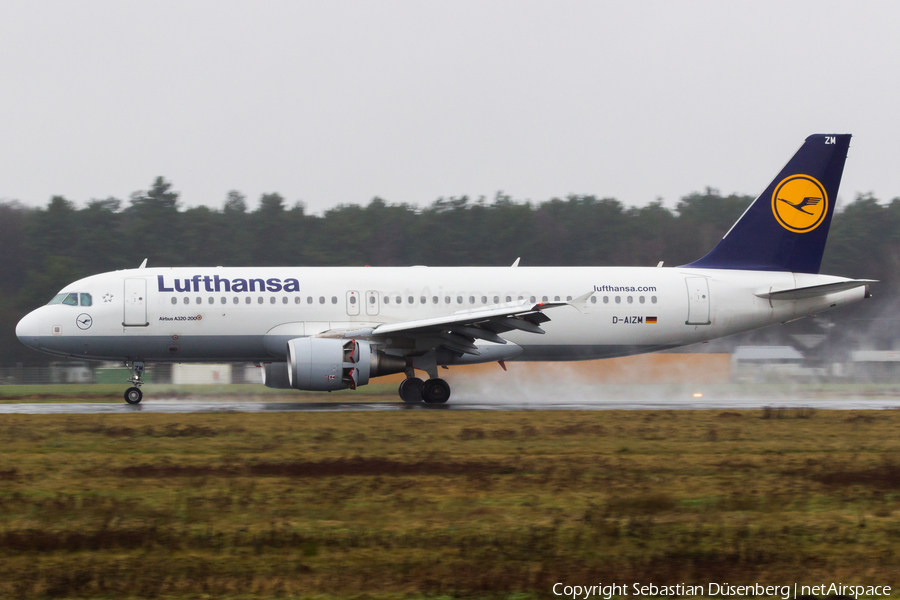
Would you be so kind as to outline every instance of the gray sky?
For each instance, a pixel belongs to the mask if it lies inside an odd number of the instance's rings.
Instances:
[[[681,196],[709,185],[728,193],[758,194],[809,133],[854,133],[841,191],[844,202],[868,190],[885,201],[900,195],[897,161],[900,138],[900,47],[898,2],[461,2],[200,2],[0,2],[0,198],[42,206],[59,193],[78,202],[113,196],[125,199],[161,174],[174,183],[184,205],[222,206],[227,190],[240,189],[255,207],[261,193],[278,191],[291,203],[302,199],[314,213],[340,203],[366,203],[374,196],[426,206],[439,196],[511,194],[516,199],[544,200],[577,192],[616,197],[628,205],[643,205],[660,195],[672,207]]]

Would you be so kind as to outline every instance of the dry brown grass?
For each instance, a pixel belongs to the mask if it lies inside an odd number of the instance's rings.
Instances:
[[[900,412],[783,411],[452,412],[328,413],[49,416],[3,415],[0,424],[0,598],[153,597],[408,596],[504,597],[516,593],[548,598],[554,582],[637,581],[663,583],[826,581],[897,583],[900,493]]]

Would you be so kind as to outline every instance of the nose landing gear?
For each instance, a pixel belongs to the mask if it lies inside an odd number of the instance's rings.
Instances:
[[[143,395],[139,387],[143,383],[141,379],[144,371],[144,362],[126,362],[126,367],[132,371],[132,376],[129,380],[133,385],[126,390],[124,394],[124,398],[127,403],[132,405],[136,405],[140,403]]]

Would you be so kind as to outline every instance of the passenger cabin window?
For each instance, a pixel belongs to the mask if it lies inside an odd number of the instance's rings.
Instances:
[[[171,304],[177,304],[177,298],[173,296],[171,299]]]
[[[239,299],[238,297],[234,297],[233,300],[233,304],[237,304],[239,303]]]
[[[337,298],[338,297],[334,296],[331,299],[331,303],[333,304],[337,304]]]
[[[546,296],[542,296],[542,302],[548,302],[548,297]]]
[[[85,293],[80,293],[80,302],[81,306],[92,306],[92,298],[91,294]]]
[[[183,303],[185,304],[189,304],[190,300],[188,297],[184,297],[183,299]]]
[[[385,296],[383,300],[385,305],[390,303],[390,299],[389,296]]]
[[[657,297],[655,296],[651,296],[651,303],[655,304],[656,302],[657,304]]]
[[[445,304],[450,304],[451,302],[451,297],[447,296],[444,299]]]
[[[591,302],[592,304],[596,304],[597,302],[597,300],[596,296],[591,296]]]
[[[248,295],[245,299],[245,304],[251,304],[251,299]]]
[[[325,302],[325,297],[321,296],[319,298],[319,304],[324,304]]]

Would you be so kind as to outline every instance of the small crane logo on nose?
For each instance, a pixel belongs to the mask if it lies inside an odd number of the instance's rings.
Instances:
[[[76,324],[79,329],[84,330],[89,329],[92,325],[92,320],[91,316],[85,313],[83,313],[76,318]]]

